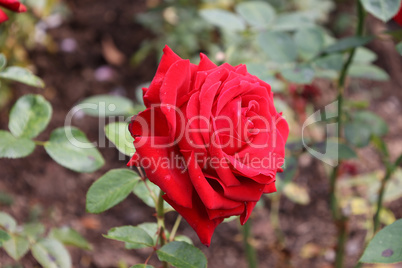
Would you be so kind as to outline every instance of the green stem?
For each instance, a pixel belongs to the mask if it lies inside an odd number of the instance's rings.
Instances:
[[[336,251],[335,266],[337,268],[343,268],[343,263],[344,257],[345,245],[347,238],[347,218],[342,215],[338,201],[336,195],[336,185],[340,163],[333,169],[330,180],[330,207],[332,215],[338,230],[338,238]],[[349,55],[346,61],[343,65],[339,78],[338,83],[338,94],[337,98],[338,104],[338,116],[337,120],[338,126],[338,139],[341,139],[343,135],[343,108],[345,85],[347,74],[356,52],[356,48],[353,48],[349,53]],[[365,12],[359,0],[357,0],[358,26],[357,24],[356,36],[363,36],[364,26]]]
[[[271,205],[270,220],[279,243],[282,248],[285,248],[285,236],[282,231],[280,224],[279,212],[280,206],[280,193],[273,195],[271,199]]]
[[[179,215],[178,216],[171,231],[170,237],[169,241],[172,242],[174,239],[179,226],[182,219],[182,217],[183,216]]]
[[[165,231],[164,214],[164,201],[163,197],[164,193],[161,189],[160,191],[157,204],[156,203],[157,221],[159,233],[159,242],[161,247],[165,245],[166,243]],[[162,267],[164,268],[168,268],[168,263],[166,262],[162,262]]]
[[[248,265],[249,268],[257,268],[257,255],[255,249],[251,244],[250,241],[252,236],[251,232],[251,228],[252,222],[251,224],[251,219],[247,219],[249,220],[244,224],[242,228],[243,234],[243,241],[245,249]]]
[[[37,145],[41,146],[45,146],[47,143],[47,141],[38,141],[34,140],[33,142]]]
[[[379,229],[380,225],[380,215],[382,208],[383,204],[383,200],[386,187],[387,183],[389,180],[392,174],[394,169],[390,167],[387,167],[387,170],[385,175],[381,182],[381,185],[378,194],[377,207],[376,212],[374,216],[373,233],[375,235]]]

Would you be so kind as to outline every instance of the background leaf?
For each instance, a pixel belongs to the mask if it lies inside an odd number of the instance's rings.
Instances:
[[[369,80],[382,81],[386,81],[390,79],[388,74],[385,71],[378,67],[374,65],[366,64],[352,64],[350,67],[349,71],[349,75],[350,77],[367,79]]]
[[[2,247],[3,243],[9,240],[10,239],[11,239],[10,235],[6,232],[0,229],[0,247]]]
[[[77,107],[86,114],[92,116],[110,116],[129,115],[133,115],[135,112],[134,103],[129,99],[121,96],[105,95],[96,95],[91,97],[84,99]]]
[[[133,144],[134,140],[134,139],[131,135],[128,129],[128,124],[124,122],[117,122],[109,124],[105,127],[105,132],[106,136],[116,147],[120,152],[128,156],[132,156],[135,152],[135,148]]]
[[[401,56],[402,56],[402,42],[399,42],[396,46],[396,50],[398,51]]]
[[[291,69],[286,69],[282,71],[281,72],[282,75],[287,81],[299,84],[308,84],[312,83],[314,76],[315,73],[313,69],[308,66],[303,65],[299,65]]]
[[[50,231],[49,236],[49,238],[53,238],[61,242],[66,245],[69,245],[77,247],[82,249],[89,250],[91,249],[91,246],[87,240],[83,237],[76,231],[73,229],[69,227],[63,227],[61,228],[54,228]]]
[[[259,28],[263,28],[269,25],[273,20],[275,16],[275,11],[270,4],[260,1],[253,1],[251,2],[243,2],[238,4],[235,8],[236,12],[240,14],[244,18],[247,23],[251,25]]]
[[[35,143],[29,139],[25,138],[16,138],[10,133],[9,132],[0,130],[0,157],[7,158],[20,158],[25,157],[29,155],[34,151],[35,147]]]
[[[29,248],[29,241],[24,237],[20,236],[16,234],[10,234],[11,238],[7,241],[3,243],[3,247],[7,254],[15,260],[17,261],[20,259],[28,252]]]
[[[207,267],[207,260],[205,256],[202,251],[192,245],[185,242],[174,241],[165,245],[157,251],[157,253],[159,260],[167,262],[178,268],[203,268]]]
[[[362,4],[366,11],[370,13],[379,19],[385,22],[386,22],[396,15],[401,5],[401,0],[359,0]]]
[[[50,139],[44,146],[47,152],[56,162],[65,167],[77,172],[84,172],[91,173],[103,166],[104,160],[102,156],[96,148],[92,147],[90,143],[83,132],[76,128],[72,127],[63,127],[55,130],[51,133]],[[85,146],[91,148],[82,148]]]
[[[294,38],[299,53],[304,59],[308,60],[312,58],[318,54],[324,46],[324,36],[322,31],[318,27],[304,28],[300,29],[295,33]]]
[[[327,47],[322,51],[325,53],[329,53],[342,52],[349,49],[362,46],[370,42],[375,38],[371,36],[360,37],[354,36],[353,37],[349,37],[342,39],[341,39],[335,43]]]
[[[14,218],[8,214],[4,212],[0,212],[0,226],[1,226],[6,229],[6,230],[12,232],[16,230],[17,224]]]
[[[235,14],[222,9],[205,9],[200,11],[200,16],[210,23],[216,26],[229,31],[241,31],[245,30],[245,25],[243,21],[240,17]]]
[[[2,71],[5,67],[7,64],[7,60],[4,54],[0,53],[0,71]]]
[[[344,128],[345,136],[346,140],[355,146],[360,148],[368,145],[370,141],[371,135],[372,134],[369,127],[365,124],[361,122],[358,121],[356,122],[357,121],[353,122],[346,123]]]
[[[24,68],[18,67],[12,66],[14,67],[9,67],[4,70],[4,71],[0,72],[0,78],[11,80],[23,83],[31,86],[43,88],[44,86],[44,82],[38,77],[33,74],[28,70]]]
[[[292,38],[286,33],[282,32],[265,31],[258,34],[257,39],[258,44],[267,55],[271,59],[276,62],[280,63],[287,62],[291,62],[295,60],[297,56],[297,48]]]
[[[52,107],[49,102],[40,95],[29,94],[21,97],[14,105],[10,112],[9,127],[12,134],[17,137],[30,138],[34,138],[40,134],[44,130],[48,124],[51,118],[52,112]]]
[[[72,267],[71,259],[69,253],[63,245],[58,241],[54,239],[50,238],[46,238],[39,241],[33,245],[32,250],[32,254],[37,261],[45,268],[68,268]]]
[[[360,262],[367,263],[393,263],[402,262],[402,242],[402,219],[401,219],[379,231],[371,241],[365,250],[362,257],[361,256]]]
[[[127,169],[115,169],[108,172],[92,184],[88,191],[86,201],[86,208],[88,212],[95,213],[100,213],[116,205],[126,198],[132,191],[137,182],[141,179],[136,173],[131,170]]]
[[[35,240],[41,235],[45,232],[45,228],[43,224],[34,222],[36,223],[28,223],[23,225],[22,228],[22,234],[26,236],[31,239]]]

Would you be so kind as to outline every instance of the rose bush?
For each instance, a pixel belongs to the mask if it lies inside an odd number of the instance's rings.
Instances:
[[[214,229],[227,217],[239,214],[241,224],[245,223],[262,194],[275,192],[275,176],[284,162],[285,143],[289,132],[287,123],[275,109],[270,85],[248,73],[245,65],[233,66],[226,64],[217,66],[202,54],[199,65],[191,64],[189,60],[183,60],[166,46],[156,74],[149,87],[143,89],[143,98],[147,109],[132,118],[129,130],[134,138],[135,154],[127,165],[143,166],[150,181],[157,185],[165,192],[164,199],[183,216],[197,233],[202,243],[209,246]]]
[[[20,12],[24,12],[27,10],[25,6],[18,1],[16,0],[0,0],[0,7],[3,7],[12,11],[22,13]],[[1,23],[8,20],[8,17],[5,12],[0,9],[0,23]]]

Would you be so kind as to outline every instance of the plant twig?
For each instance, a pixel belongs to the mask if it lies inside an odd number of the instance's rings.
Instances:
[[[333,170],[330,180],[330,207],[332,215],[338,230],[338,239],[336,251],[335,264],[335,268],[343,268],[343,263],[344,257],[345,245],[347,238],[347,218],[342,215],[340,208],[339,203],[336,196],[336,183],[338,175],[340,163]],[[356,48],[353,48],[349,53],[349,55],[346,61],[343,65],[339,78],[338,83],[338,95],[337,99],[338,103],[338,116],[337,120],[338,126],[338,139],[342,139],[343,123],[343,103],[344,99],[345,83],[349,68],[352,62],[356,52]],[[357,0],[358,26],[357,24],[356,36],[363,36],[364,26],[365,12],[361,3]]]
[[[180,215],[179,214],[175,222],[170,234],[169,240],[171,243],[174,239],[179,226],[182,219],[182,216]]]
[[[245,249],[246,256],[249,268],[257,268],[257,255],[255,249],[251,244],[250,241],[252,236],[251,232],[251,228],[252,222],[251,224],[251,219],[247,219],[249,220],[242,226],[243,236],[243,241]]]
[[[165,232],[164,213],[164,201],[163,197],[164,193],[161,189],[160,191],[156,208],[157,216],[157,221],[159,233],[159,242],[161,247],[165,245],[167,241],[166,242]],[[164,268],[168,268],[168,263],[166,262],[162,262],[162,267]]]

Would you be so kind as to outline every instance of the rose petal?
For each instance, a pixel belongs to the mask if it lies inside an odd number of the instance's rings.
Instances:
[[[6,13],[4,13],[0,8],[0,23],[2,23],[8,20],[8,15],[7,17]]]
[[[200,199],[196,193],[193,193],[193,199],[192,208],[188,208],[178,205],[175,199],[171,199],[166,195],[163,196],[164,200],[170,204],[189,224],[196,232],[201,242],[205,245],[209,247],[213,233],[216,227],[222,222],[224,218],[218,218],[210,220],[207,212],[205,207]]]
[[[157,71],[148,89],[144,93],[144,104],[148,107],[153,103],[160,103],[159,93],[160,89],[168,71],[172,64],[182,59],[176,54],[166,45],[163,51],[164,53],[159,64]]]
[[[181,151],[185,157],[187,161],[187,166],[190,178],[193,185],[200,198],[207,209],[215,210],[216,209],[231,209],[235,208],[239,206],[239,202],[228,199],[223,196],[219,191],[222,191],[222,187],[219,186],[214,188],[208,181],[205,177],[195,157],[194,152],[190,151]]]
[[[173,142],[175,135],[176,131],[176,127],[177,101],[178,96],[186,95],[189,91],[189,89],[191,78],[190,64],[189,60],[180,60],[171,65],[171,66],[167,72],[166,76],[160,89],[161,110],[165,114],[169,127],[169,134]]]
[[[173,200],[182,207],[192,208],[192,191],[193,187],[188,174],[185,170],[185,164],[182,159],[178,158],[177,160],[173,157],[181,155],[177,147],[165,147],[165,145],[170,142],[168,137],[153,137],[150,139],[147,137],[136,137],[134,143],[136,150],[136,152],[140,158],[139,160],[146,173],[149,180],[157,185]],[[182,166],[178,166],[181,162]]]

